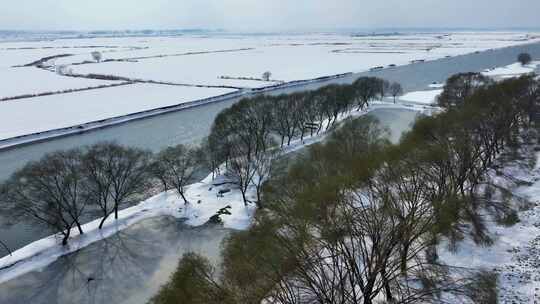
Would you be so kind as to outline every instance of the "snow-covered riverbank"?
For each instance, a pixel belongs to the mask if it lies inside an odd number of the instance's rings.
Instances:
[[[83,225],[84,235],[80,235],[74,230],[68,246],[61,246],[61,237],[56,234],[34,242],[16,251],[12,255],[3,257],[0,261],[0,284],[23,274],[45,267],[62,256],[82,249],[95,242],[108,237],[144,219],[161,216],[171,216],[181,219],[185,219],[186,224],[193,226],[199,226],[204,224],[219,210],[230,206],[229,211],[231,215],[222,216],[224,228],[245,229],[250,225],[256,206],[252,204],[246,207],[243,202],[241,193],[230,184],[225,184],[225,176],[218,176],[214,181],[210,175],[203,180],[188,187],[186,195],[191,204],[185,205],[182,200],[174,191],[161,193],[144,201],[137,205],[120,211],[118,221],[108,220],[102,230],[98,229],[100,218]],[[343,119],[353,116],[364,115],[378,109],[399,109],[430,113],[434,108],[411,105],[396,104],[384,102],[375,102],[364,112],[353,112],[339,119]],[[284,155],[321,141],[328,133],[322,133],[312,137],[306,137],[303,142],[297,140],[283,150]],[[254,199],[256,195],[255,189],[251,186],[247,196]],[[219,191],[226,189],[232,190],[222,196],[218,195]]]
[[[446,264],[464,269],[492,271],[499,275],[497,288],[500,303],[536,303],[540,298],[540,160],[540,152],[535,152],[533,147],[529,146],[521,150],[515,159],[505,163],[498,169],[492,169],[490,173],[490,179],[498,186],[509,191],[509,197],[500,198],[517,211],[519,221],[512,226],[505,226],[498,223],[490,216],[485,216],[485,223],[493,240],[493,244],[489,246],[483,246],[476,244],[469,236],[460,242],[455,251],[450,251],[445,241],[439,247],[439,258]],[[531,162],[535,162],[535,166],[531,166]]]

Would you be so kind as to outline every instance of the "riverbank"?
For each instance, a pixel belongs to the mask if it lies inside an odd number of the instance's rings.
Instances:
[[[225,208],[232,214],[222,217],[224,227],[234,229],[246,229],[250,225],[256,206],[252,205],[245,206],[240,191],[231,188],[230,184],[224,183],[225,176],[218,176],[214,181],[210,175],[203,180],[189,187],[186,193],[190,204],[186,206],[174,191],[161,193],[135,206],[120,211],[118,221],[107,221],[102,230],[98,229],[100,218],[83,225],[84,235],[79,235],[75,230],[68,246],[61,246],[59,235],[53,235],[34,242],[16,251],[11,255],[0,259],[0,284],[21,275],[46,266],[63,256],[81,249],[93,243],[111,236],[145,219],[162,216],[171,216],[184,220],[187,225],[194,226],[204,225],[219,210]],[[368,114],[378,109],[399,109],[420,112],[431,113],[432,107],[396,104],[384,102],[375,102],[367,110],[360,112],[355,112],[342,116],[339,120]],[[323,133],[310,137],[306,137],[304,141],[296,140],[289,146],[283,149],[282,154],[288,154],[323,140],[328,133]],[[252,198],[256,196],[254,187],[250,187],[248,196]],[[218,195],[220,191],[227,189],[231,191],[222,196]]]

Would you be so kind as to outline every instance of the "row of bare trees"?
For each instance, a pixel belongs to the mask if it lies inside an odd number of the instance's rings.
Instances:
[[[278,154],[277,144],[282,148],[285,144],[290,145],[294,139],[304,140],[307,135],[312,136],[335,125],[341,116],[355,109],[361,110],[369,106],[370,101],[381,99],[391,93],[395,96],[402,93],[402,88],[398,83],[391,84],[385,80],[373,77],[363,77],[358,79],[352,85],[328,85],[314,91],[293,93],[274,96],[257,96],[253,98],[244,99],[231,107],[223,111],[216,117],[210,133],[204,144],[208,164],[214,173],[219,173],[222,164],[226,164],[225,174],[236,184],[241,191],[246,205],[249,201],[246,194],[250,185],[255,184],[257,188],[257,195],[260,199],[260,187],[263,181],[270,174],[272,161]]]
[[[119,218],[119,210],[124,206],[140,201],[149,195],[155,187],[155,180],[160,181],[164,190],[175,189],[187,204],[184,192],[186,185],[193,182],[193,173],[200,167],[197,162],[198,150],[181,145],[167,148],[156,155],[141,149],[125,147],[117,144],[104,142],[84,148],[56,152],[48,154],[38,161],[31,162],[15,173],[2,186],[2,210],[14,216],[34,220],[45,225],[63,236],[62,244],[67,245],[72,229],[76,228],[80,234],[84,233],[82,225],[84,221],[91,220],[97,212],[101,218],[98,229],[101,229],[108,218],[114,214],[115,219]]]
[[[451,297],[462,303],[497,303],[496,275],[465,269],[457,269],[443,264],[437,257],[437,243],[443,237],[455,244],[467,234],[480,244],[489,245],[489,232],[483,222],[488,214],[498,219],[511,215],[512,209],[508,202],[482,195],[482,191],[490,182],[488,174],[501,152],[521,143],[532,127],[538,127],[538,114],[540,103],[540,82],[532,75],[496,83],[481,80],[481,75],[463,74],[451,77],[439,101],[447,110],[432,117],[421,117],[398,145],[392,147],[384,137],[385,132],[373,118],[365,117],[345,122],[324,144],[314,145],[286,173],[274,175],[263,187],[264,208],[258,209],[253,225],[249,230],[233,234],[224,245],[222,270],[218,275],[202,257],[190,255],[183,259],[172,281],[153,299],[153,303],[162,304],[182,302],[203,303],[380,303],[440,303]],[[201,291],[193,290],[188,286],[202,286]]]

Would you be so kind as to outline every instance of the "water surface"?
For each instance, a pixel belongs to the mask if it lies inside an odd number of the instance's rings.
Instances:
[[[189,228],[176,219],[168,217],[161,217],[142,221],[109,238],[95,243],[75,253],[63,257],[41,270],[26,274],[0,285],[0,303],[21,304],[92,304],[96,303],[139,304],[146,303],[170,277],[183,254],[187,252],[196,252],[206,256],[215,266],[219,261],[221,240],[231,232],[215,226],[209,227]]]

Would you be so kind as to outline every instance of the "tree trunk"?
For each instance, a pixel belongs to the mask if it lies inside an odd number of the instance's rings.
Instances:
[[[386,272],[386,268],[385,266],[382,270],[382,275],[384,283],[384,287],[386,299],[388,303],[393,303],[393,298],[392,293],[389,282],[388,281]]]
[[[81,234],[85,234],[84,233],[80,224],[78,220],[79,219],[75,219],[74,221],[78,229],[79,233],[79,234],[83,235]]]
[[[103,226],[105,221],[110,215],[112,213],[105,213],[101,221],[100,222],[98,229],[102,229]]]
[[[256,189],[257,195],[257,205],[260,209],[261,207],[261,191],[262,185],[257,185]]]
[[[68,244],[68,240],[70,235],[71,230],[71,226],[70,229],[69,227],[64,235],[64,237],[62,241],[62,246],[66,246]]]
[[[184,201],[185,205],[189,204],[189,202],[186,198],[183,191],[178,191],[180,195]]]
[[[245,207],[249,206],[248,205],[248,201],[246,197],[246,190],[242,189],[241,188],[241,192],[243,200]]]

